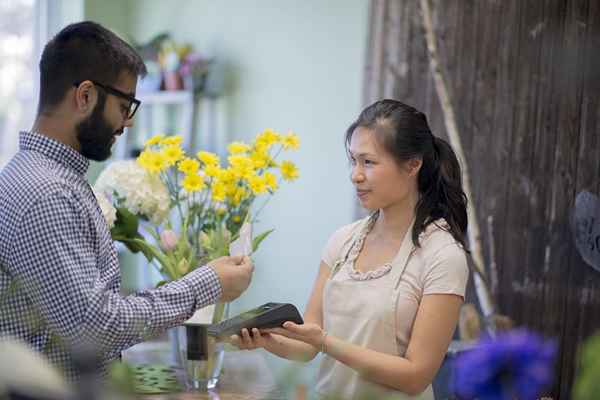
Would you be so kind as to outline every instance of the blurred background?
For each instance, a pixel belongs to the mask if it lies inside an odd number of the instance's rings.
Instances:
[[[88,19],[103,24],[140,49],[151,71],[137,90],[143,103],[135,127],[120,139],[114,159],[132,157],[147,138],[157,133],[185,135],[189,147],[221,152],[230,140],[249,140],[265,128],[298,133],[302,147],[292,157],[301,171],[298,182],[283,187],[264,210],[257,231],[276,228],[255,256],[256,272],[252,286],[233,306],[233,314],[269,301],[290,302],[304,309],[327,237],[337,228],[361,215],[354,198],[343,142],[344,131],[364,106],[382,97],[392,97],[411,104],[427,114],[434,134],[447,138],[444,116],[432,77],[418,2],[409,0],[265,0],[260,2],[191,0],[5,0],[0,3],[0,168],[14,154],[18,131],[31,126],[37,103],[37,63],[43,45],[66,23]],[[551,396],[567,399],[577,368],[578,345],[600,327],[600,55],[600,2],[596,0],[430,1],[440,69],[446,78],[473,190],[489,287],[497,309],[517,324],[556,339],[560,349]],[[123,253],[124,288],[130,290],[153,286],[159,278],[141,261]],[[289,364],[266,354],[269,363],[283,374],[290,373]],[[297,373],[311,380],[317,360]],[[94,164],[89,174],[92,182],[103,166]],[[468,300],[478,303],[472,292]],[[168,79],[164,72],[177,72]]]

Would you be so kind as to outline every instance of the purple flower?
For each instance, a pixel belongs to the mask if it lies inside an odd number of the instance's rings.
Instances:
[[[454,372],[453,389],[457,396],[462,399],[499,400],[516,398],[522,400],[536,399],[540,392],[552,382],[553,376],[553,363],[556,352],[556,346],[554,342],[545,340],[536,334],[523,330],[515,330],[510,332],[498,335],[496,339],[488,339],[480,341],[473,349],[465,352],[458,356],[454,363]]]

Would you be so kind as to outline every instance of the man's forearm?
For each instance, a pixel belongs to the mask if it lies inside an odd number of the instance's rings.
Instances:
[[[92,344],[108,354],[117,353],[133,345],[156,335],[168,328],[178,325],[188,319],[196,309],[216,302],[222,291],[217,277],[213,270],[208,267],[202,267],[179,280],[171,282],[156,289],[149,290],[123,297],[117,293],[105,292],[98,292],[86,314],[86,318],[79,335],[84,340],[92,341]]]

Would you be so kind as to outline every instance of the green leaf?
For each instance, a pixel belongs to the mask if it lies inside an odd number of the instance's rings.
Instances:
[[[132,213],[126,208],[122,207],[117,208],[117,218],[115,222],[115,226],[111,230],[111,236],[123,236],[129,238],[139,236],[138,230],[139,224],[139,217]]]
[[[257,236],[253,239],[252,248],[253,253],[257,250],[262,241],[271,233],[275,230],[273,229],[271,229],[264,232]]]

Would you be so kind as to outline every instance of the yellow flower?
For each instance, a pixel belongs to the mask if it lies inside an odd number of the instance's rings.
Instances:
[[[298,136],[292,132],[291,131],[286,135],[284,136],[282,140],[283,148],[287,150],[288,149],[298,149],[300,145],[300,140]]]
[[[254,151],[250,156],[254,166],[254,168],[259,169],[264,168],[269,166],[272,160],[268,152],[260,151]]]
[[[218,179],[225,184],[229,184],[235,181],[235,177],[233,171],[230,169],[221,169],[218,175]]]
[[[280,169],[283,179],[290,181],[297,179],[299,175],[298,169],[295,164],[290,161],[283,161],[280,166]]]
[[[216,201],[221,202],[225,200],[226,194],[226,187],[222,182],[218,181],[213,184],[211,189],[212,191],[211,196],[213,201]]]
[[[244,178],[248,178],[255,175],[254,163],[252,161],[249,157],[240,155],[233,155],[228,157],[229,164],[231,165],[230,169],[235,177],[239,179]]]
[[[164,136],[160,134],[158,134],[153,136],[145,142],[144,146],[146,147],[159,144],[163,138]]]
[[[212,165],[207,165],[205,169],[204,170],[205,175],[211,177],[217,177],[220,175],[221,169],[220,167],[210,164]]]
[[[167,167],[166,161],[161,153],[156,152],[149,150],[144,150],[137,159],[137,162],[147,171],[154,174],[160,172]]]
[[[205,151],[199,151],[197,154],[197,158],[207,165],[219,165],[220,161],[219,156],[213,153]]]
[[[236,215],[232,217],[233,222],[236,222],[237,223],[241,221],[241,217],[238,215]]]
[[[184,160],[180,162],[177,169],[187,175],[194,174],[198,173],[199,166],[199,162],[193,159],[187,158],[184,159]]]
[[[267,187],[272,191],[274,191],[278,189],[278,185],[277,178],[273,173],[269,172],[264,172],[263,177],[265,180]]]
[[[254,194],[258,195],[267,192],[267,184],[266,180],[262,177],[258,176],[253,176],[248,179],[248,185]]]
[[[250,150],[250,146],[242,142],[232,142],[232,143],[228,145],[228,150],[230,154],[234,154],[245,153],[249,151]]]
[[[225,184],[225,191],[227,196],[232,197],[234,196],[238,189],[238,185],[235,183]]]
[[[161,145],[171,146],[172,145],[178,146],[179,145],[182,143],[182,137],[178,135],[174,136],[170,136],[163,138],[160,142]]]
[[[194,192],[199,191],[205,188],[205,184],[203,178],[196,174],[190,174],[192,175],[187,175],[182,182],[182,185],[185,190],[190,193]]]
[[[280,135],[276,132],[269,128],[270,129],[266,129],[261,133],[257,136],[256,141],[257,146],[263,146],[267,148],[267,149],[280,140]]]
[[[169,145],[162,150],[162,154],[165,160],[169,165],[173,165],[183,158],[184,157],[184,153],[182,149],[177,145]]]
[[[239,187],[232,196],[231,201],[234,206],[238,206],[241,202],[247,198],[249,194],[243,187]]]

